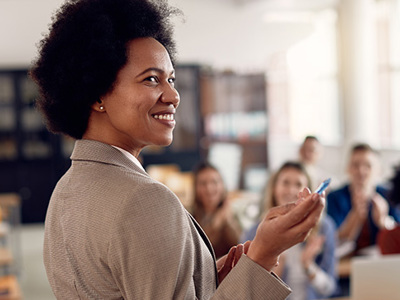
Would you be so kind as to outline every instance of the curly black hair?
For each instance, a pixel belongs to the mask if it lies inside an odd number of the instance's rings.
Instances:
[[[179,10],[171,7],[164,0],[67,0],[53,16],[49,34],[39,43],[39,54],[30,71],[30,75],[39,87],[40,95],[36,103],[38,108],[45,116],[48,129],[53,132],[66,134],[76,139],[80,139],[86,130],[92,104],[99,100],[103,95],[112,90],[118,72],[127,62],[127,48],[128,42],[136,38],[151,37],[157,40],[165,47],[173,62],[175,54],[175,45],[172,35],[171,15],[181,14]]]

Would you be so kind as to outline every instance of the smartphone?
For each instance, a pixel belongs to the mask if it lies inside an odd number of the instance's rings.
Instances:
[[[326,191],[326,189],[329,185],[331,181],[331,178],[327,178],[329,179],[324,180],[317,188],[314,193],[318,193],[320,195],[322,194],[325,189]]]

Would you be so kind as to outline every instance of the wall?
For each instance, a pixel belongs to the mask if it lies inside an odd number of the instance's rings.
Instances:
[[[233,69],[246,71],[251,70],[258,70],[265,71],[269,57],[273,53],[286,48],[309,34],[312,28],[308,24],[285,23],[268,23],[264,21],[264,14],[268,11],[262,1],[251,5],[233,5],[226,1],[200,0],[174,0],[170,2],[182,10],[185,16],[185,24],[177,20],[176,25],[176,34],[179,53],[181,61],[199,61],[221,69]]]
[[[263,22],[263,15],[266,10],[261,6],[262,2],[251,5],[233,5],[230,1],[196,0],[170,0],[171,4],[181,9],[185,15],[174,19],[180,62],[198,62],[208,64],[220,69],[259,70],[264,71],[270,54],[282,49],[307,35],[311,29],[309,26],[296,24],[272,24]],[[36,45],[47,28],[52,14],[61,4],[63,0],[0,0],[0,35],[1,39],[0,56],[0,67],[28,66],[36,55]]]
[[[36,55],[36,45],[41,38],[43,32],[47,32],[47,27],[51,20],[51,14],[62,2],[62,0],[0,0],[0,35],[1,39],[0,56],[0,67],[4,68],[11,67],[27,67]]]

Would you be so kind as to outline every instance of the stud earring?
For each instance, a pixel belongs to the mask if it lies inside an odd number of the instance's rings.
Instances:
[[[104,110],[104,106],[100,106],[99,108],[100,110]]]

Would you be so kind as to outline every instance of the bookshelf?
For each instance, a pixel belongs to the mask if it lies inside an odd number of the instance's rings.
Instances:
[[[21,218],[23,223],[43,222],[50,196],[55,184],[68,165],[68,158],[62,153],[62,138],[49,132],[46,128],[41,116],[35,107],[35,99],[38,94],[37,88],[33,81],[29,78],[26,69],[0,70],[0,193],[17,193],[21,198]]]

